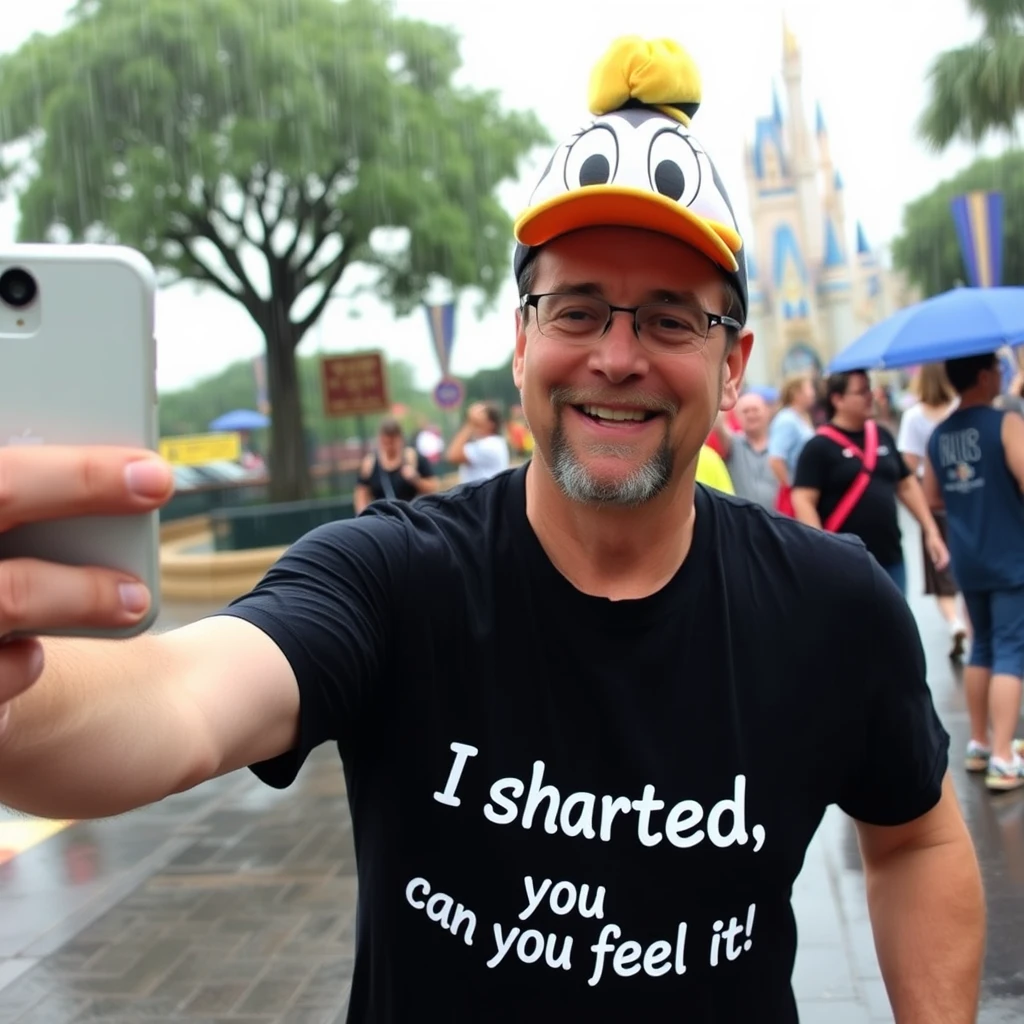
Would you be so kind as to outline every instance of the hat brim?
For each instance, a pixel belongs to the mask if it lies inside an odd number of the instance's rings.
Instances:
[[[648,230],[674,237],[698,250],[720,267],[733,273],[740,267],[736,256],[742,246],[742,239],[732,227],[702,217],[671,199],[641,189],[614,185],[593,185],[546,200],[521,214],[514,226],[516,240],[531,248],[543,245],[564,234],[590,227],[622,226]]]

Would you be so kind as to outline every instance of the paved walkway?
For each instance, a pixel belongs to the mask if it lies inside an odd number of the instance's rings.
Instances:
[[[233,1024],[331,1024],[343,1022],[351,973],[356,877],[343,780],[333,749],[317,751],[293,790],[282,795],[243,771],[117,819],[73,824],[0,861],[0,1024],[139,1024],[151,1021]],[[853,827],[840,812],[830,811],[812,844],[793,896],[801,938],[794,979],[803,1024],[878,1024],[892,1019],[873,948]],[[1024,1019],[1024,795],[993,798],[958,770],[957,785],[979,848],[990,896],[990,946],[981,1024],[1003,1024]],[[934,608],[915,600],[930,657],[930,679],[957,753],[966,737],[961,689],[945,658],[944,641]],[[202,608],[171,608],[162,617],[165,627],[196,616]]]

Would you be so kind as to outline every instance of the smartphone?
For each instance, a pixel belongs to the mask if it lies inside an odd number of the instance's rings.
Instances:
[[[0,245],[0,445],[120,445],[155,450],[158,445],[155,322],[156,277],[153,267],[142,254],[122,246],[73,244]],[[28,557],[77,566],[104,566],[128,573],[146,583],[152,596],[152,606],[144,621],[121,631],[61,631],[61,635],[119,638],[133,636],[150,628],[160,609],[159,513],[109,517],[76,517],[22,526],[0,533],[0,558]]]

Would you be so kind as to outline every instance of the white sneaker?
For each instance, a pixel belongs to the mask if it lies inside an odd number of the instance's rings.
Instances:
[[[950,641],[951,645],[949,655],[950,659],[960,660],[963,656],[967,639],[967,630],[965,625],[961,621],[957,620],[950,625]]]

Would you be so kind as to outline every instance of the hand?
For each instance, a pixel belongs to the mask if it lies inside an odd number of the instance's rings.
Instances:
[[[401,474],[402,478],[408,482],[414,483],[420,478],[416,468],[406,463],[402,465]]]
[[[36,632],[87,629],[121,629],[142,619],[150,605],[150,596],[145,586],[120,572],[98,567],[72,567],[30,559],[0,559],[0,733],[9,715],[9,702],[27,689],[43,674],[43,648],[31,635]],[[173,493],[174,483],[169,466],[149,451],[111,447],[79,448],[51,446],[0,447],[0,533],[23,524],[83,515],[118,515],[149,512],[164,504]]]
[[[925,531],[924,538],[925,546],[928,554],[937,570],[944,570],[949,564],[950,559],[947,547],[937,529]]]

